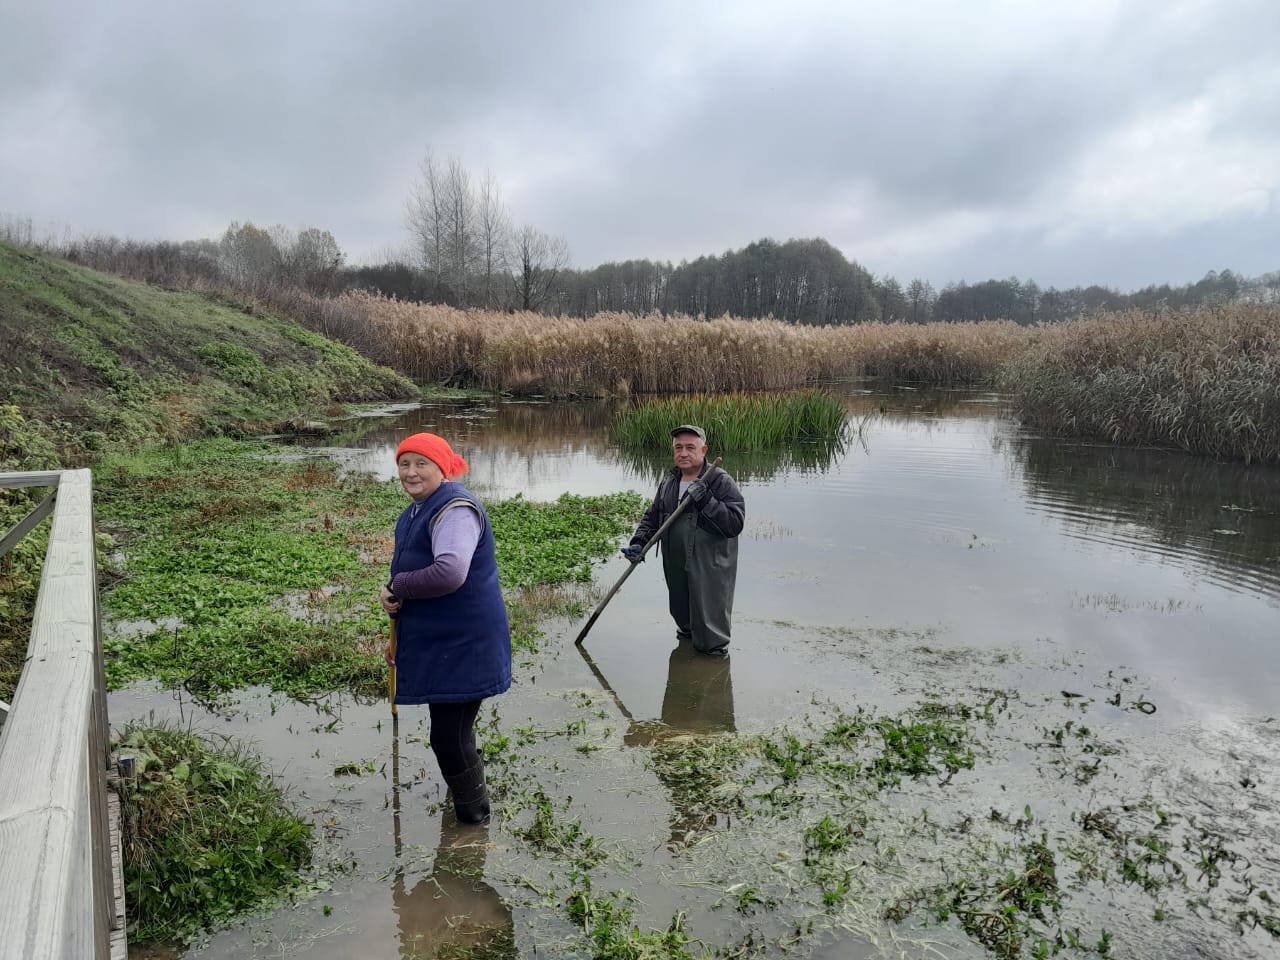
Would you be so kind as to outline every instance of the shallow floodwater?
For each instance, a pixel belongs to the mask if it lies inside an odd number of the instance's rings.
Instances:
[[[722,466],[737,478],[747,501],[730,659],[714,664],[676,646],[658,561],[641,566],[607,607],[580,651],[572,642],[582,621],[551,621],[544,655],[519,658],[513,691],[487,705],[481,720],[520,741],[529,765],[626,867],[622,885],[639,893],[638,923],[661,929],[679,909],[709,945],[749,943],[756,955],[865,956],[984,956],[981,946],[953,933],[898,940],[878,917],[832,924],[811,938],[790,942],[783,920],[745,919],[722,903],[735,873],[714,882],[705,874],[734,856],[699,864],[680,842],[701,828],[717,839],[733,835],[722,818],[710,827],[690,821],[678,788],[653,772],[647,753],[657,733],[765,732],[800,723],[822,705],[898,710],[941,692],[1005,690],[1029,705],[1089,702],[1091,721],[1131,758],[1112,778],[1129,789],[1201,798],[1206,810],[1238,810],[1222,829],[1249,847],[1257,879],[1280,879],[1275,756],[1280,736],[1280,469],[1219,463],[1160,450],[1127,450],[1027,436],[987,393],[851,392],[847,400],[858,434],[844,450],[793,450],[785,459],[726,455]],[[137,687],[111,696],[113,724],[151,713],[252,741],[320,830],[327,889],[208,937],[190,956],[225,957],[590,956],[542,878],[554,869],[530,855],[502,820],[461,837],[441,819],[442,787],[426,744],[425,711],[403,707],[395,737],[385,703],[361,704],[339,696],[301,705],[254,690],[217,712]],[[652,491],[669,458],[628,456],[609,444],[607,404],[433,403],[351,423],[328,452],[352,469],[391,478],[394,442],[417,429],[443,433],[471,463],[468,486],[486,499]],[[1112,919],[1125,955],[1263,957],[1268,935],[1250,932],[1224,947],[1212,929],[1196,944],[1182,926],[1156,937]],[[1000,792],[1033,797],[1067,821],[1072,801],[1044,788],[1033,744],[1016,743],[997,784],[979,777],[959,789],[983,814]],[[597,568],[597,587],[606,588],[626,569],[620,557]],[[334,776],[343,763],[361,764],[365,775]],[[482,930],[455,922],[463,912]]]

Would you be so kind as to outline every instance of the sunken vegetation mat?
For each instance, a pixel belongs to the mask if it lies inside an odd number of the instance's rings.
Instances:
[[[618,762],[619,794],[638,795],[607,701],[580,692],[561,727],[502,726],[496,711],[483,736],[491,787],[502,813],[502,827],[527,853],[508,880],[515,905],[564,917],[594,958],[672,960],[805,956],[812,944],[844,941],[860,956],[944,956],[1014,960],[1053,957],[1266,956],[1280,939],[1276,870],[1265,852],[1278,827],[1275,812],[1258,797],[1250,810],[1232,809],[1257,783],[1181,782],[1199,802],[1163,794],[1102,716],[1152,717],[1153,707],[1126,676],[1099,680],[1108,696],[1019,694],[1011,689],[966,689],[957,700],[926,699],[894,712],[816,703],[809,716],[759,734],[648,732],[643,740],[647,768],[670,801],[669,838],[630,845],[611,829],[610,817],[573,796],[589,765]],[[653,889],[638,884],[637,870],[654,861],[664,884],[680,888],[682,908],[665,916],[645,909]],[[892,656],[911,671],[929,657],[901,649]]]

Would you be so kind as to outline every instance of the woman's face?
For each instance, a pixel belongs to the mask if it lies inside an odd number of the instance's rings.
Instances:
[[[414,501],[421,501],[434,493],[444,478],[441,470],[433,461],[418,453],[406,452],[398,460],[399,479],[404,490]]]

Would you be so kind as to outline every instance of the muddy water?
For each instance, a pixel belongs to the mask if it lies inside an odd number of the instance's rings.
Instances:
[[[994,690],[1015,703],[977,771],[956,778],[945,796],[904,787],[900,805],[961,817],[1026,807],[1065,837],[1081,808],[1134,801],[1187,802],[1253,863],[1251,881],[1280,888],[1280,791],[1273,764],[1280,737],[1280,470],[1213,463],[1168,452],[1065,443],[1028,436],[1003,414],[997,398],[973,393],[928,394],[902,390],[847,398],[860,435],[844,450],[795,450],[783,458],[725,456],[747,499],[731,658],[714,665],[677,646],[656,561],[636,571],[599,620],[581,652],[571,643],[580,622],[549,623],[547,653],[519,664],[514,689],[482,712],[487,731],[517,742],[511,794],[539,785],[608,852],[608,888],[635,891],[640,926],[662,929],[680,909],[697,938],[755,956],[984,956],[982,947],[955,929],[883,922],[884,874],[866,873],[868,888],[841,912],[808,907],[784,825],[736,829],[731,816],[686,808],[680,785],[654,766],[650,751],[665,735],[773,732],[855,704],[890,712],[928,699],[971,698]],[[187,953],[206,957],[591,956],[563,912],[565,866],[530,851],[513,819],[462,832],[439,813],[443,792],[425,737],[423,711],[404,707],[394,733],[386,706],[333,697],[302,705],[254,691],[215,712],[141,687],[112,696],[114,723],[150,713],[252,741],[320,828],[323,890],[209,937]],[[651,492],[666,459],[627,456],[609,445],[605,404],[442,404],[355,423],[327,450],[351,468],[391,478],[394,441],[420,428],[443,433],[472,463],[467,485],[484,497],[554,498],[561,493]],[[1186,910],[1153,927],[1147,904],[1083,880],[1078,899],[1130,956],[1265,956],[1275,941],[1255,929],[1227,939]],[[1085,713],[1090,724],[1118,753],[1103,787],[1062,786],[1060,756],[1040,749],[1041,732]],[[725,904],[747,883],[783,904],[772,910],[734,911]],[[899,823],[882,834],[905,852],[920,832]],[[596,582],[608,586],[625,569],[621,558],[601,566]],[[334,776],[335,766],[359,764],[360,775]]]

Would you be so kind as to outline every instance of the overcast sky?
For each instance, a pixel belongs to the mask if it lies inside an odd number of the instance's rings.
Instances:
[[[160,240],[218,236],[232,219],[330,229],[355,263],[407,245],[403,208],[425,150],[495,176],[512,219],[566,238],[576,267],[633,257],[676,261],[739,248],[758,238],[824,237],[875,274],[945,283],[1017,276],[1043,285],[1184,283],[1227,267],[1250,276],[1280,268],[1280,0],[886,0],[519,2],[176,0],[0,0],[0,214],[31,218],[35,226]]]

